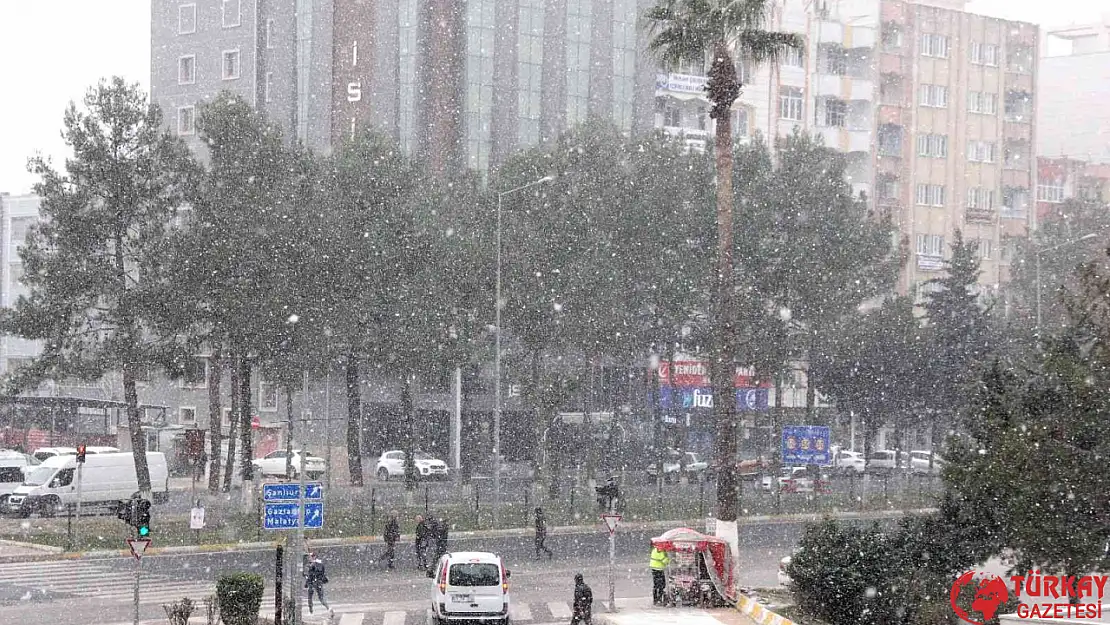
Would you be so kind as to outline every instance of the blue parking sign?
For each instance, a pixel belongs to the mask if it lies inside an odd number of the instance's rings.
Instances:
[[[787,465],[808,465],[813,464],[823,466],[831,465],[831,459],[829,450],[830,442],[830,435],[829,428],[825,426],[810,426],[783,426],[782,435],[782,464]]]

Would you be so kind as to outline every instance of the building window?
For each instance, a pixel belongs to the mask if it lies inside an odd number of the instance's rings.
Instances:
[[[1065,187],[1063,178],[1052,178],[1045,180],[1042,184],[1038,184],[1037,191],[1037,197],[1038,201],[1053,203],[1060,203],[1064,201],[1065,197]]]
[[[922,56],[941,58],[947,58],[949,54],[949,41],[948,37],[940,34],[932,33],[922,33],[921,38],[921,52]]]
[[[1004,168],[1009,169],[1023,169],[1027,167],[1027,163],[1031,160],[1026,155],[1028,145],[1026,141],[1020,140],[1015,141],[1007,141],[1004,147]]]
[[[996,144],[992,142],[973,140],[968,140],[968,146],[967,157],[968,161],[974,162],[993,163],[996,159]]]
[[[979,239],[979,252],[981,260],[992,260],[992,241],[989,239]]]
[[[1029,121],[1031,117],[1032,101],[1030,94],[1024,91],[1008,91],[1006,95],[1005,104],[1005,116],[1007,121],[1017,121],[1015,122]]]
[[[972,209],[993,210],[995,203],[995,191],[991,189],[985,189],[977,187],[968,188],[967,202],[966,207]]]
[[[947,86],[927,84],[920,85],[920,105],[928,107],[947,108],[948,92]]]
[[[237,48],[236,50],[223,51],[222,78],[225,80],[231,80],[240,78],[240,52]]]
[[[917,140],[918,152],[919,156],[925,156],[937,158],[946,158],[948,154],[947,147],[947,136],[938,134],[923,134],[918,136]]]
[[[708,127],[708,112],[706,107],[698,107],[696,114],[697,126],[698,130],[707,131]]]
[[[968,94],[968,111],[971,113],[976,113],[988,115],[993,115],[997,113],[997,95],[993,93],[970,91]]]
[[[179,408],[179,424],[184,425],[196,425],[196,407],[187,407],[183,406]]]
[[[195,134],[195,108],[192,106],[178,107],[178,135],[191,135]]]
[[[933,234],[918,234],[916,237],[916,253],[920,255],[933,256],[943,256],[944,250],[944,236]]]
[[[265,45],[267,49],[273,49],[273,19],[267,19],[265,23]]]
[[[241,22],[240,0],[222,0],[222,24],[224,28],[239,27]]]
[[[1011,214],[1018,215],[1023,215],[1026,210],[1028,202],[1028,191],[1023,188],[1011,187],[1003,188],[1003,210]]]
[[[837,45],[829,45],[823,47],[824,67],[825,73],[833,75],[847,75],[848,59],[847,52],[841,47]]]
[[[846,125],[847,107],[847,103],[843,100],[829,99],[825,101],[825,125],[832,127],[842,127]]]
[[[785,120],[800,121],[803,119],[803,102],[802,89],[797,87],[782,87],[780,90],[780,117]]]
[[[266,72],[265,76],[264,91],[264,102],[269,103],[271,102],[272,95],[273,79],[273,72]]]
[[[196,60],[195,55],[179,56],[179,71],[178,84],[185,85],[194,84],[196,79]]]
[[[1010,45],[1008,51],[1008,61],[1007,68],[1010,72],[1027,74],[1031,73],[1034,61],[1032,46],[1024,45]]]
[[[916,185],[916,191],[915,198],[918,205],[939,207],[943,207],[945,203],[945,187],[942,185],[920,183]]]
[[[782,59],[781,66],[788,67],[802,68],[804,64],[804,51],[799,48],[788,47]]]
[[[192,3],[179,5],[178,20],[178,34],[191,34],[196,32],[196,4]]]
[[[259,411],[276,412],[278,408],[278,399],[277,386],[271,382],[264,381],[260,379],[259,384]]]
[[[998,50],[997,45],[973,42],[970,47],[970,57],[971,63],[989,66],[997,66],[998,62]]]
[[[663,104],[663,125],[669,127],[682,127],[682,121],[681,108],[673,102],[668,101]]]
[[[883,124],[878,131],[878,147],[880,155],[887,156],[901,156],[902,152],[902,142],[903,130],[901,126],[889,124]]]
[[[746,137],[750,134],[749,117],[748,109],[744,107],[740,107],[732,110],[731,119],[732,132],[735,137]]]
[[[204,357],[194,357],[185,363],[181,380],[181,386],[184,388],[207,388],[208,366],[208,358]]]
[[[882,44],[885,49],[900,49],[903,45],[903,32],[895,23],[886,23],[882,29]]]

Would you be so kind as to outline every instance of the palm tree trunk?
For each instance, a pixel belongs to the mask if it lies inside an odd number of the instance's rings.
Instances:
[[[250,486],[246,483],[253,481],[253,454],[252,435],[251,368],[249,359],[244,356],[240,362],[240,446],[242,462],[242,474],[245,490]]]
[[[216,347],[210,359],[207,382],[209,398],[209,423],[210,445],[208,476],[208,488],[211,493],[217,493],[219,489],[220,470],[221,464],[220,455],[221,447],[222,415],[221,396],[222,360],[220,347]]]
[[[345,377],[348,412],[347,433],[348,467],[352,486],[364,486],[363,471],[361,459],[363,452],[360,433],[362,428],[362,420],[359,381],[359,365],[355,354],[348,354],[345,366]]]
[[[714,352],[711,377],[714,396],[713,410],[715,425],[715,456],[719,470],[717,486],[717,518],[726,521],[736,521],[739,502],[735,466],[736,447],[737,441],[735,431],[736,405],[733,385],[735,348],[732,294],[734,282],[733,269],[733,193],[732,189],[733,161],[731,129],[731,106],[740,93],[735,68],[727,44],[720,41],[715,47],[708,86],[709,97],[714,103],[711,113],[716,122],[715,142],[718,248],[718,299],[716,308]]]

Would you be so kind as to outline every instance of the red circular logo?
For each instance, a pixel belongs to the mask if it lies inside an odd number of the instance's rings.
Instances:
[[[950,604],[954,612],[961,620],[976,625],[982,625],[994,618],[1002,605],[1008,601],[1009,597],[1008,588],[1004,580],[997,576],[993,575],[980,574],[975,571],[968,571],[957,578],[951,586],[950,595]],[[959,605],[958,600],[961,590],[967,586],[975,587],[975,595],[970,607],[972,612],[979,612],[982,616],[982,620],[973,620],[967,611]]]

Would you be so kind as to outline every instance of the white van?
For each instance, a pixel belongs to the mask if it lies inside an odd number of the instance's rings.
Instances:
[[[22,484],[8,497],[8,509],[24,516],[37,512],[43,516],[52,516],[77,501],[76,458],[68,454],[49,458],[31,472]],[[120,500],[130,499],[139,489],[132,452],[88,455],[82,471],[81,506],[113,508]],[[165,456],[162,452],[148,452],[147,457],[154,502],[162,503],[168,499],[168,471]]]
[[[505,567],[500,557],[492,553],[482,552],[460,552],[444,554],[437,563],[432,588],[432,620],[435,625],[444,625],[452,621],[476,621],[484,623],[494,622],[500,625],[509,625],[509,607],[510,603],[509,584],[510,573]]]
[[[0,453],[0,512],[6,507],[7,499],[23,482],[27,473],[35,468],[38,462],[34,457],[12,450],[2,449]]]

